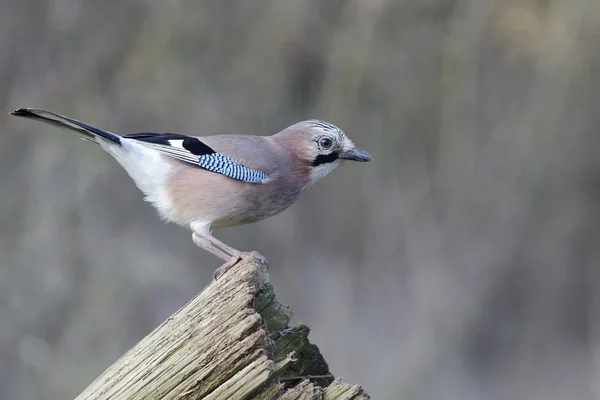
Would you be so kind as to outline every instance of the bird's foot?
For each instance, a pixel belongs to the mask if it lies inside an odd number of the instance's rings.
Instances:
[[[268,265],[267,259],[261,254],[256,251],[246,252],[235,250],[230,259],[213,273],[213,279],[217,280],[219,276],[223,274],[241,260],[249,257],[253,257],[257,259],[261,264]]]
[[[239,261],[243,258],[238,255],[232,255],[230,259],[224,264],[222,265],[214,271],[213,276],[213,280],[216,281],[220,275],[224,273],[232,267]]]

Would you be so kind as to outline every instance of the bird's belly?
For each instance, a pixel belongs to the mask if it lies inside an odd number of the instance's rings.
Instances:
[[[283,188],[275,182],[262,184],[248,183],[238,181],[212,172],[187,167],[184,174],[172,175],[168,189],[172,204],[171,209],[163,213],[167,219],[181,225],[188,225],[192,222],[201,221],[212,224],[212,229],[245,224],[261,220],[279,213],[295,202],[301,192],[292,188]]]
[[[211,226],[215,229],[225,227],[236,226],[259,221],[277,214],[284,210],[294,203],[298,196],[288,196],[285,195],[278,198],[268,199],[263,199],[263,201],[253,202],[244,204],[244,207],[239,207],[235,209],[231,209],[228,213],[215,220]]]

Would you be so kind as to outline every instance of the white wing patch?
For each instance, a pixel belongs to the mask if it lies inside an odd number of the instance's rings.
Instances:
[[[169,140],[169,142],[173,148],[174,147],[184,149],[183,144],[183,139],[176,139],[178,140],[171,139],[173,140]]]

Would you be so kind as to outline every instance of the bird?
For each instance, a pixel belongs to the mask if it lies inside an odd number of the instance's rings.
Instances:
[[[99,145],[120,164],[163,219],[191,230],[193,243],[226,262],[212,274],[215,280],[228,269],[250,253],[237,250],[214,237],[212,232],[216,229],[252,223],[278,214],[293,204],[302,192],[330,173],[344,161],[368,162],[373,158],[368,152],[356,146],[341,129],[331,123],[315,119],[298,122],[270,136],[240,135],[229,134],[206,136],[192,136],[180,134],[147,132],[128,134],[117,134],[91,126],[78,120],[40,109],[30,108],[19,108],[9,114],[15,116],[42,122],[77,133],[82,139]]]

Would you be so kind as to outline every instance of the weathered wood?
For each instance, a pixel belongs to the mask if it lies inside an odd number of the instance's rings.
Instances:
[[[288,327],[293,309],[279,303],[268,280],[265,261],[259,255],[244,259],[235,265],[126,353],[78,396],[76,400],[93,399],[207,399],[215,400],[262,399],[306,400],[311,399],[336,400],[357,400],[370,398],[359,386],[351,386],[333,379],[317,347],[308,341],[309,328],[303,325]]]

